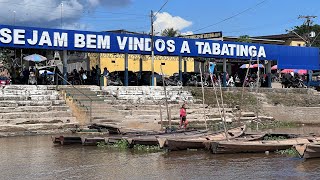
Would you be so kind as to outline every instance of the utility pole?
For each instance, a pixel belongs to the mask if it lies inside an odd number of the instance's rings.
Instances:
[[[152,9],[151,11],[151,15],[150,13],[151,21],[151,34],[150,32],[151,36],[151,69],[152,73],[151,78],[151,86],[154,86],[154,25],[153,27],[154,21],[154,17]],[[163,74],[162,75],[163,77]]]
[[[313,38],[311,34],[311,26],[313,22],[312,19],[317,18],[317,16],[303,16],[301,15],[297,18],[300,19],[305,19],[304,25],[307,26],[306,44],[307,47],[311,47],[312,43],[311,42],[311,38]],[[310,70],[307,71],[308,74],[307,79],[308,77],[307,83],[308,81],[307,85],[307,88],[311,87],[310,86],[310,82],[312,78],[312,71]]]
[[[61,25],[61,29],[63,29],[63,3],[62,0],[60,6],[61,4],[61,16],[60,21]]]
[[[311,42],[310,35],[311,31],[310,33],[311,29],[310,28],[313,22],[312,19],[317,18],[317,16],[303,16],[301,15],[297,18],[300,19],[305,19],[305,21],[303,25],[307,26],[308,35],[307,33],[306,38],[306,45],[307,47],[311,46]]]

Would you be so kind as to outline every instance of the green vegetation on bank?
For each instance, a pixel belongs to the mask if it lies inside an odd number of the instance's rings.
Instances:
[[[267,98],[268,102],[269,103],[273,105],[280,105],[292,107],[294,106],[299,107],[319,107],[320,105],[320,96],[311,94],[293,93],[265,93]]]
[[[244,92],[244,94],[242,102],[241,101],[241,91],[229,92],[230,91],[225,91],[223,92],[224,104],[228,106],[225,108],[233,108],[240,105],[243,110],[250,111],[254,111],[254,112],[261,107],[260,103],[257,104],[257,99],[254,93],[246,92]],[[214,90],[211,86],[211,88],[205,88],[204,92],[205,96],[205,104],[211,105],[212,106],[216,106],[217,102],[215,96]],[[191,93],[194,97],[196,99],[202,100],[202,92],[201,88],[193,87],[186,87],[188,91],[192,92]],[[220,95],[220,91],[218,88],[217,91],[218,99],[221,105]]]
[[[292,148],[289,149],[276,151],[277,154],[284,155],[292,157],[299,157],[299,153],[295,150],[296,149],[292,147]]]
[[[293,122],[279,121],[266,121],[262,123],[259,123],[258,125],[258,129],[261,130],[271,129],[280,128],[294,128],[299,127],[299,124]],[[250,124],[249,122],[249,127],[252,129],[256,129],[257,127],[257,122],[251,122]]]
[[[121,150],[126,150],[131,149],[136,152],[143,152],[147,153],[158,152],[162,151],[159,146],[151,146],[139,145],[135,145],[131,148],[130,149],[130,145],[127,140],[123,139],[122,139],[113,144],[107,144],[103,142],[98,143],[97,146],[101,148],[111,148]]]

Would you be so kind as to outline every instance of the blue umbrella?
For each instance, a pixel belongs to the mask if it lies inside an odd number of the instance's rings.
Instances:
[[[24,60],[29,61],[37,62],[46,61],[47,59],[47,58],[38,54],[34,54],[27,56],[23,58]]]
[[[45,71],[47,71],[47,75],[54,75],[56,73],[46,70],[39,70],[39,74],[42,74],[40,75],[44,74]]]

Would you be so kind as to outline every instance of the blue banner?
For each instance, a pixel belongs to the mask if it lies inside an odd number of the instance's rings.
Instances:
[[[111,53],[147,54],[151,54],[151,36],[147,35],[123,34],[104,32],[76,31],[71,30],[53,29],[0,25],[0,47],[15,48],[30,48],[56,50],[83,51],[88,52]],[[247,60],[254,56],[253,59],[278,61],[279,68],[306,69],[319,69],[319,48],[298,47],[275,45],[247,43],[218,41],[199,39],[191,39],[154,36],[154,49],[155,55],[172,56],[202,57],[209,58],[216,58],[239,59]]]

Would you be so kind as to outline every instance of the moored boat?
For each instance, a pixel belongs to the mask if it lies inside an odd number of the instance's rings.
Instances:
[[[210,133],[195,135],[181,137],[177,137],[171,138],[173,137],[158,138],[160,148],[164,148],[173,151],[179,150],[196,149],[202,149],[206,148],[206,142],[226,140],[228,135],[228,139],[232,139],[240,136],[244,133],[246,129],[245,125],[239,127],[228,130],[227,134],[229,134],[226,136],[225,132],[220,132]]]
[[[106,142],[105,139],[106,138],[99,137],[94,137],[90,138],[82,138],[82,145],[87,146],[97,146],[99,142],[100,143],[104,143]]]
[[[307,144],[299,145],[295,146],[295,148],[299,154],[300,156],[301,157],[307,159],[316,158],[320,158],[320,144],[318,143],[310,143],[312,144]]]
[[[219,154],[238,153],[258,153],[265,152],[267,151],[272,152],[280,150],[285,150],[290,148],[294,146],[294,145],[310,143],[310,141],[306,138],[292,138],[294,139],[273,140],[248,141],[239,141],[237,140],[229,141],[211,142],[209,143],[210,151],[215,154]]]

